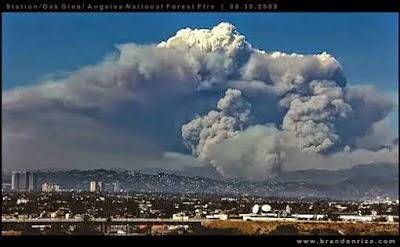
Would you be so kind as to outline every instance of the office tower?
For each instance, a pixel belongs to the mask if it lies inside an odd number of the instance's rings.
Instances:
[[[35,189],[35,187],[34,174],[31,172],[26,173],[28,174],[28,191],[34,191]]]
[[[28,188],[28,175],[26,171],[24,171],[19,173],[19,186],[18,191],[26,191]]]
[[[11,189],[14,191],[33,191],[35,188],[35,182],[34,175],[32,172],[26,171],[19,172],[15,171],[12,172],[11,185]]]
[[[96,183],[95,181],[91,181],[90,184],[90,192],[96,192],[96,188],[97,190],[96,186],[97,188]]]
[[[99,192],[103,192],[104,189],[103,182],[98,182],[97,185],[97,191]]]
[[[11,185],[11,190],[14,191],[18,191],[19,189],[19,173],[15,171],[12,172]]]
[[[113,192],[115,193],[119,193],[120,191],[120,184],[117,180],[117,182],[114,182],[113,185]]]

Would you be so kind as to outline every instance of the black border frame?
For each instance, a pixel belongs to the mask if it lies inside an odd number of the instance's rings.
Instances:
[[[205,0],[117,0],[111,2],[114,4],[165,4],[202,4],[207,3],[216,5],[213,10],[198,10],[194,12],[261,12],[265,13],[288,12],[347,12],[388,12],[397,13],[399,17],[400,4],[400,0],[381,0],[377,1],[365,0],[253,0],[220,0],[212,2]],[[254,242],[261,244],[267,244],[272,243],[288,245],[302,246],[295,242],[300,239],[315,239],[317,243],[307,245],[328,246],[334,246],[338,244],[318,244],[319,239],[323,239],[335,241],[358,239],[371,239],[376,240],[380,239],[385,240],[395,239],[398,245],[400,240],[400,235],[396,236],[327,236],[298,235],[294,236],[162,236],[140,237],[86,236],[75,236],[71,237],[59,236],[28,236],[10,237],[0,236],[0,241],[9,242],[28,241],[32,243],[36,241],[40,244],[49,241],[62,240],[66,244],[71,244],[71,241],[81,242],[90,240],[89,244],[94,244],[94,240],[107,244],[119,244],[123,241],[127,241],[126,244],[138,244],[143,241],[146,245],[148,240],[155,244],[171,241],[175,244],[185,244],[211,242],[217,244],[227,245],[231,243],[241,245],[255,244]],[[49,5],[57,4],[61,7],[61,4],[96,4],[109,5],[111,1],[99,0],[83,0],[79,1],[75,0],[70,1],[66,0],[37,0],[33,1],[25,0],[2,0],[0,3],[0,9],[1,13],[21,13],[32,12],[36,13],[51,12],[57,13],[64,12],[177,12],[193,12],[193,10],[170,10],[164,9],[160,11],[148,9],[134,10],[120,10],[116,9],[100,11],[101,10],[89,10],[84,8],[78,9],[64,9],[52,10],[48,8]],[[246,4],[276,4],[277,8],[269,10],[263,9],[245,9]],[[21,8],[12,10],[7,7],[8,3],[21,6]],[[231,10],[227,7],[231,4],[238,4],[239,8]],[[361,244],[364,246],[382,246],[382,244]],[[350,244],[339,242],[340,246],[355,246]],[[39,6],[33,9],[28,9],[26,5]],[[0,31],[0,40],[4,34]],[[42,5],[47,3],[47,9]],[[396,244],[386,246],[397,246]],[[2,169],[0,175],[2,175]]]

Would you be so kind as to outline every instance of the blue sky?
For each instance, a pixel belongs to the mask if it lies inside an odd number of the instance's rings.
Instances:
[[[157,43],[170,37],[179,29],[186,27],[211,27],[222,21],[232,22],[241,33],[245,35],[252,45],[267,51],[279,51],[303,53],[318,53],[326,51],[332,54],[340,61],[351,84],[373,84],[384,90],[396,90],[398,79],[398,18],[397,14],[333,14],[297,14],[233,13],[229,14],[195,13],[188,14],[166,13],[138,13],[120,14],[105,13],[97,14],[22,14],[3,14],[3,89],[8,89],[16,86],[32,84],[39,81],[47,75],[59,72],[72,71],[88,64],[96,63],[113,50],[116,44],[131,42],[142,44]]]

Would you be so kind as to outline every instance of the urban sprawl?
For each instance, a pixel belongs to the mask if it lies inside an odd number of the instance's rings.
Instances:
[[[118,180],[106,185],[103,181],[92,181],[86,191],[64,188],[55,183],[49,181],[42,184],[36,184],[34,173],[27,171],[21,172],[12,172],[11,184],[2,184],[2,211],[3,235],[36,234],[96,234],[119,235],[156,234],[185,234],[198,233],[209,234],[211,230],[205,226],[211,222],[279,222],[283,223],[298,222],[316,222],[365,223],[398,224],[399,216],[399,200],[393,200],[379,197],[374,200],[362,201],[339,201],[257,197],[245,194],[241,196],[228,196],[186,193],[182,194],[172,193],[145,193],[124,190]],[[229,233],[229,229],[220,230],[221,234]]]

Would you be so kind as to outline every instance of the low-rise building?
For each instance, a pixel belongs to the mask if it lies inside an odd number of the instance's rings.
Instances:
[[[189,218],[190,217],[183,214],[179,213],[175,214],[173,214],[172,219],[175,220],[188,220]]]
[[[211,215],[206,215],[206,219],[210,219],[221,220],[228,220],[228,215],[226,214],[215,214]]]
[[[60,186],[56,184],[51,183],[47,183],[47,182],[43,184],[42,185],[42,192],[57,192],[61,191]]]

